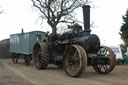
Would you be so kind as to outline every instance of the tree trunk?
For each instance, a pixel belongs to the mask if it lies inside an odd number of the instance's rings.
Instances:
[[[52,32],[55,36],[56,34],[57,28],[55,27],[52,28]]]
[[[47,21],[49,25],[50,25],[52,29],[52,32],[55,36],[56,34],[57,28],[57,24],[59,23],[53,23],[49,20]]]

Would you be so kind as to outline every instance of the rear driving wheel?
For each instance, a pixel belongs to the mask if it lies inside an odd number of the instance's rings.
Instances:
[[[77,77],[81,75],[85,70],[85,69],[87,66],[87,58],[86,54],[84,50],[81,46],[77,45],[72,45],[68,47],[65,52],[64,61],[64,67],[67,74],[68,75],[72,77]]]
[[[33,56],[32,54],[33,58],[33,62],[36,68],[39,69],[43,69],[47,68],[49,61],[49,56],[48,45],[45,43],[36,43],[33,50]]]
[[[103,45],[97,53],[97,56],[102,56],[103,59],[103,57],[107,59],[107,62],[102,63],[98,63],[94,65],[93,66],[94,70],[99,73],[103,74],[107,74],[111,72],[114,68],[116,63],[116,57],[114,53],[111,48],[104,46]],[[99,59],[100,59],[100,58],[99,57]]]

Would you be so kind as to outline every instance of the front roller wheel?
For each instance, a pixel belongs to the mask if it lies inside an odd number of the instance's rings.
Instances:
[[[39,69],[43,69],[47,68],[47,67],[49,63],[49,56],[48,45],[45,43],[36,43],[34,47],[32,57],[33,55],[33,62],[36,68]]]
[[[87,66],[87,58],[86,54],[84,50],[81,46],[77,45],[72,45],[68,47],[65,52],[64,61],[64,67],[67,74],[68,75],[72,77],[77,77],[81,75],[85,70],[85,69]]]
[[[102,46],[97,53],[97,56],[102,56],[103,59],[103,57],[107,59],[107,62],[102,63],[98,63],[94,65],[93,66],[94,70],[99,73],[103,74],[107,74],[111,72],[114,68],[116,63],[116,57],[114,53],[111,48],[104,46]],[[99,59],[100,59],[100,58],[99,57]]]

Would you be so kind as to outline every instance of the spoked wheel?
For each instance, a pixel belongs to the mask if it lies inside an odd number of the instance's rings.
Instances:
[[[19,56],[17,54],[13,53],[12,55],[12,59],[13,63],[17,64]]]
[[[43,69],[47,68],[47,67],[49,63],[49,56],[48,45],[45,43],[39,43],[35,44],[33,51],[33,56],[32,54],[33,58],[33,62],[36,68],[39,69]]]
[[[114,53],[111,48],[104,46],[103,45],[97,53],[97,56],[101,56],[103,60],[104,59],[105,59],[105,62],[94,64],[96,65],[93,65],[94,70],[99,73],[103,74],[107,74],[111,72],[114,68],[116,63],[116,57]],[[98,58],[100,62],[101,61],[103,61],[99,59],[101,58]]]
[[[87,58],[86,54],[84,50],[81,46],[77,45],[73,45],[69,46],[66,50],[64,58],[64,67],[67,74],[68,75],[72,77],[77,77],[81,75],[85,70],[85,69],[87,66]]]
[[[30,65],[31,58],[29,57],[31,56],[24,56],[25,64],[26,66]]]

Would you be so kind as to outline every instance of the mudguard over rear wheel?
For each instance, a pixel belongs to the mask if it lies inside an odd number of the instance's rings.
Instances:
[[[67,74],[68,75],[72,77],[77,77],[81,75],[85,70],[85,69],[87,66],[87,58],[86,54],[84,50],[81,46],[77,45],[72,45],[68,47],[65,52],[64,61],[64,67]]]
[[[36,43],[34,47],[32,56],[33,58],[33,62],[36,68],[39,69],[43,69],[47,68],[47,67],[49,63],[49,56],[48,45],[45,43]]]

